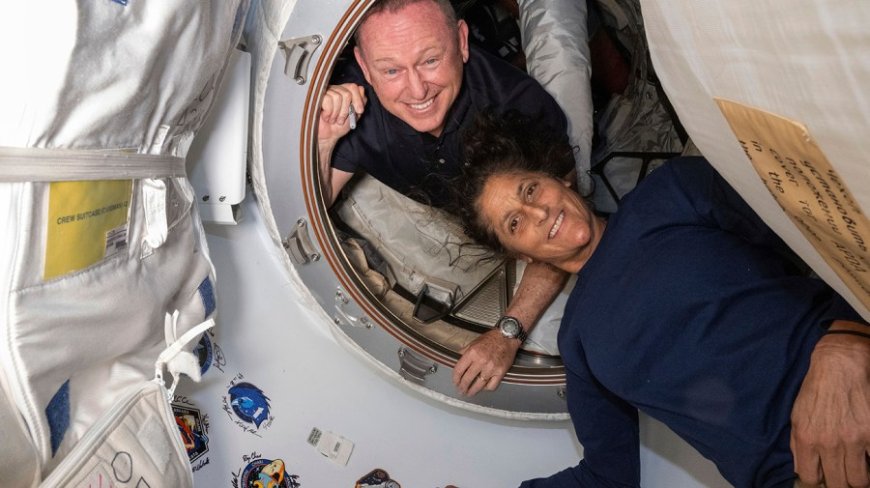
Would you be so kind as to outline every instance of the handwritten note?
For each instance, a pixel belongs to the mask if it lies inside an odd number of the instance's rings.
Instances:
[[[781,207],[828,264],[866,307],[870,308],[870,223],[843,180],[827,159],[804,125],[772,113],[717,97],[716,101],[747,156],[768,189]]]

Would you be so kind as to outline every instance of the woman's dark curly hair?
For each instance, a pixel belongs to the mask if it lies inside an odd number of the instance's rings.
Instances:
[[[532,118],[514,110],[499,114],[490,109],[480,113],[464,131],[462,139],[464,159],[463,173],[452,187],[455,191],[450,210],[461,219],[464,232],[479,243],[484,244],[501,253],[505,251],[490,226],[481,220],[478,205],[485,184],[489,177],[496,174],[514,173],[533,171],[557,178],[562,178],[574,168],[573,150],[566,135],[549,127],[538,118]]]

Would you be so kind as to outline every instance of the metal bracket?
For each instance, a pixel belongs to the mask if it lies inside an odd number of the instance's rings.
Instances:
[[[350,313],[346,308],[349,304],[350,300],[345,292],[341,287],[337,287],[334,301],[335,305],[335,314],[333,318],[334,323],[338,325],[345,324],[354,327],[370,329],[374,326],[370,319],[364,315],[358,317]]]
[[[314,52],[318,49],[322,42],[322,36],[316,35],[306,36],[279,41],[279,48],[284,52],[285,58],[285,63],[284,74],[295,80],[297,84],[302,85],[307,82],[307,78],[308,66]]]
[[[413,311],[413,317],[420,322],[424,324],[429,324],[446,316],[453,308],[455,291],[429,283],[425,283],[415,300],[415,305]]]
[[[309,235],[306,219],[300,218],[292,232],[282,243],[289,256],[294,263],[298,265],[306,264],[320,260],[321,256],[316,250]]]
[[[409,349],[403,347],[398,350],[398,355],[400,362],[399,374],[405,379],[422,386],[425,382],[425,377],[430,374],[434,374],[437,370],[437,364],[430,361],[420,356]]]

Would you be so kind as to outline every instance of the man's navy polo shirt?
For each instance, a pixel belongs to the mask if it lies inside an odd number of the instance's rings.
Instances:
[[[461,132],[482,109],[491,108],[500,113],[514,109],[531,116],[541,116],[542,122],[566,134],[567,121],[560,107],[539,83],[522,71],[472,45],[469,60],[464,67],[462,88],[450,112],[446,126],[440,137],[436,138],[428,133],[421,133],[385,110],[356,63],[348,63],[348,67],[333,80],[335,84],[351,82],[364,86],[368,103],[356,129],[340,140],[333,153],[332,167],[348,172],[365,171],[388,186],[421,202],[442,208],[449,200],[448,183],[461,173]]]

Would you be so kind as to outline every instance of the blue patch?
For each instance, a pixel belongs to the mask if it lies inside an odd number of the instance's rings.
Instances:
[[[69,380],[67,380],[59,389],[52,398],[46,408],[46,415],[50,431],[50,439],[52,451],[52,456],[54,456],[61,443],[70,424]]]
[[[245,422],[254,424],[258,428],[269,418],[270,412],[269,398],[257,387],[249,383],[244,382],[234,385],[228,392],[230,396],[232,409],[239,418]]]
[[[119,4],[123,6],[127,6],[128,2],[128,0],[111,0],[114,2]]]
[[[193,353],[197,358],[200,369],[200,374],[203,375],[207,372],[211,365],[213,360],[213,348],[211,340],[207,332],[202,334],[201,338],[196,347],[194,348]]]
[[[200,295],[205,309],[205,318],[209,317],[216,309],[216,301],[212,284],[209,277],[206,277],[199,286],[198,289]]]

